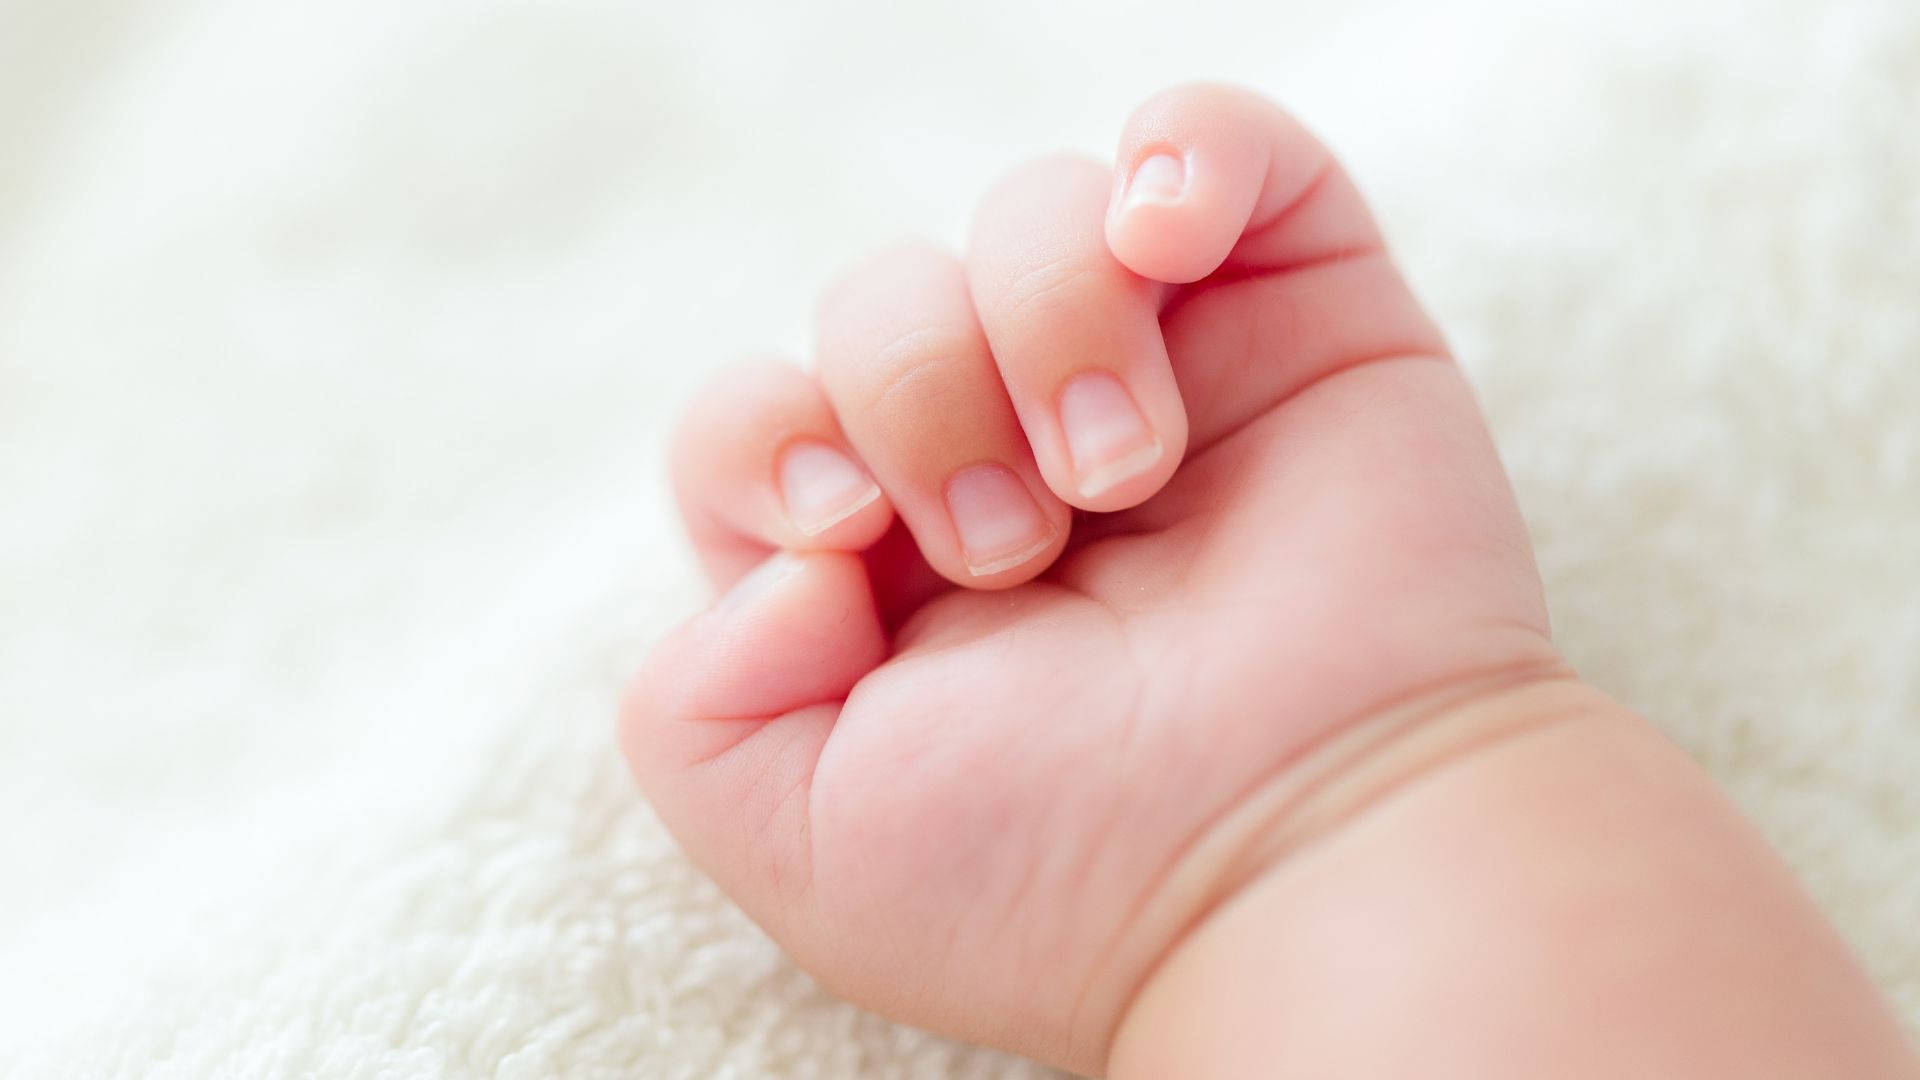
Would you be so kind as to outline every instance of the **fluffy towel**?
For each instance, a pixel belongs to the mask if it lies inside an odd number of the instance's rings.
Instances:
[[[817,990],[677,854],[615,760],[609,721],[618,685],[652,637],[702,599],[663,500],[659,446],[665,417],[703,373],[743,349],[802,345],[810,295],[835,265],[905,230],[956,238],[973,195],[1019,157],[1063,144],[1104,154],[1135,99],[1195,74],[1244,81],[1290,102],[1344,152],[1480,388],[1534,529],[1563,647],[1592,679],[1642,709],[1707,765],[1779,845],[1911,1023],[1920,1020],[1920,259],[1920,6],[1909,0],[1546,3],[1091,3],[638,5],[619,0],[333,0],[38,0],[0,13],[0,1075],[28,1077],[1020,1077],[1041,1069],[886,1024]]]

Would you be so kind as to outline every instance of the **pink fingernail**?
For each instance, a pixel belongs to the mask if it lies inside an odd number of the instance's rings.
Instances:
[[[844,520],[878,498],[880,489],[864,470],[845,454],[825,443],[808,441],[793,444],[784,451],[779,462],[779,484],[786,511],[796,527],[804,534],[815,535]]]
[[[1060,395],[1059,412],[1080,496],[1092,498],[1153,467],[1163,452],[1162,445],[1120,380],[1108,372],[1096,371],[1078,375],[1067,383]]]
[[[948,481],[945,496],[968,569],[974,576],[990,575],[1023,564],[1049,546],[1054,532],[1022,480],[1008,468],[997,464],[980,464],[960,470]]]
[[[1160,152],[1146,158],[1137,165],[1128,183],[1123,203],[1123,209],[1146,203],[1176,203],[1185,193],[1187,182],[1187,170],[1183,159],[1170,153]]]

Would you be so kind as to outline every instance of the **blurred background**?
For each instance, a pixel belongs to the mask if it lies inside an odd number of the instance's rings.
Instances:
[[[804,351],[811,294],[838,265],[905,232],[957,241],[974,195],[1021,157],[1065,147],[1105,155],[1136,100],[1180,78],[1238,80],[1287,102],[1342,152],[1480,388],[1536,537],[1562,644],[1589,677],[1653,716],[1753,812],[1920,1031],[1920,182],[1920,9],[1909,0],[1326,3],[661,4],[652,0],[0,0],[0,1072],[52,1076],[1015,1076],[1038,1070],[891,1026],[832,1001],[795,970],[676,855],[614,759],[609,718],[619,681],[655,634],[702,600],[666,507],[659,453],[667,415],[706,373],[748,349]]]

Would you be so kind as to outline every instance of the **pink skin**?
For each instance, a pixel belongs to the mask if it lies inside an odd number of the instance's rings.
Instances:
[[[1130,1005],[1211,912],[1266,873],[1264,837],[1290,820],[1257,808],[1293,789],[1349,735],[1408,711],[1454,714],[1460,703],[1564,681],[1525,532],[1470,390],[1392,264],[1356,189],[1320,143],[1272,104],[1231,88],[1187,85],[1151,98],[1127,123],[1114,169],[1060,157],[1019,170],[983,201],[964,260],[919,246],[892,250],[851,273],[822,300],[818,375],[766,366],[716,382],[675,440],[675,480],[696,545],[716,584],[733,592],[661,643],[634,684],[621,724],[624,750],[663,820],[728,893],[829,988],[888,1015],[1088,1072],[1106,1068]],[[1175,1009],[1134,1025],[1136,1059],[1181,1036]],[[846,454],[795,480],[782,455],[797,442]],[[1435,726],[1442,746],[1481,738],[1477,722]],[[1328,772],[1336,794],[1366,772],[1346,762]]]

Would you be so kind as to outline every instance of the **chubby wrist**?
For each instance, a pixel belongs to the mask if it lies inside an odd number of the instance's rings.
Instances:
[[[1406,696],[1349,724],[1305,752],[1211,825],[1170,873],[1136,920],[1141,934],[1163,943],[1124,1010],[1107,1049],[1114,1069],[1126,1065],[1121,1050],[1144,1029],[1159,1030],[1167,1021],[1158,1003],[1170,969],[1193,964],[1193,954],[1238,949],[1233,937],[1253,930],[1238,909],[1267,904],[1275,881],[1286,882],[1295,863],[1306,861],[1398,795],[1476,757],[1541,730],[1595,715],[1638,724],[1549,653],[1532,662],[1483,672]]]
[[[1109,1046],[1111,1079],[1377,1076],[1906,1076],[1910,1061],[1890,1013],[1773,853],[1685,757],[1629,711],[1569,676],[1546,676],[1462,696],[1450,704],[1379,721],[1377,731],[1284,804],[1268,832],[1243,843],[1239,880],[1198,918],[1140,987]]]

